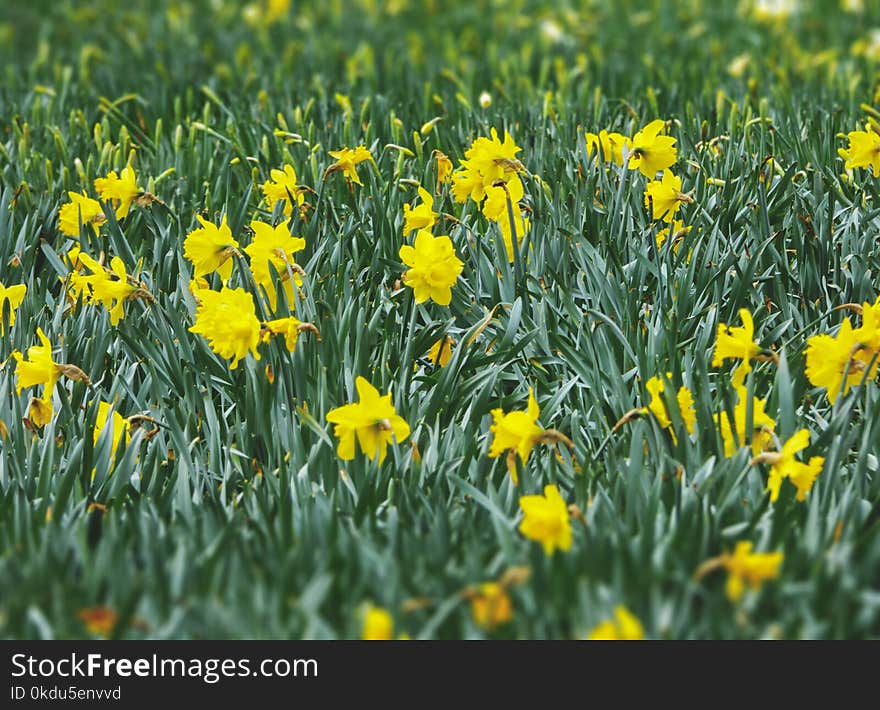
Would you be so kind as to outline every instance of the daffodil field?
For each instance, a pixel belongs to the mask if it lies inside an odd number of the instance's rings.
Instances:
[[[529,0],[442,2],[435,0],[90,0],[6,0],[0,10],[0,637],[9,638],[727,639],[880,637],[880,5],[877,1]]]

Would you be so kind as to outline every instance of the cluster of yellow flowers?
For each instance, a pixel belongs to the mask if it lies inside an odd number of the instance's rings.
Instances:
[[[451,161],[443,153],[435,152],[438,169],[438,188],[449,179],[453,196],[460,203],[470,198],[482,206],[484,215],[499,225],[504,239],[509,260],[514,261],[513,234],[520,242],[528,226],[518,204],[525,194],[519,173],[525,169],[515,155],[521,150],[507,132],[502,142],[493,127],[490,138],[478,137],[466,152],[459,169],[453,173]],[[404,236],[416,232],[414,244],[401,246],[399,256],[408,268],[402,281],[413,290],[415,301],[421,303],[431,300],[444,307],[451,302],[451,290],[462,272],[464,264],[457,256],[449,235],[434,236],[432,232],[441,214],[434,211],[434,196],[424,187],[418,186],[419,204],[411,203],[404,206]],[[358,376],[356,386],[361,401],[334,409],[326,415],[340,441],[336,452],[345,461],[354,458],[356,440],[364,454],[381,462],[385,459],[387,445],[393,440],[400,442],[409,434],[409,426],[396,412],[390,400],[390,394],[383,396],[364,378]],[[557,430],[545,430],[536,423],[539,409],[531,391],[528,411],[504,413],[501,409],[493,410],[492,439],[489,456],[493,458],[508,451],[508,467],[514,482],[518,483],[516,453],[525,464],[535,444],[561,442],[573,448],[573,443]],[[428,354],[429,360],[443,367],[451,356],[453,339],[448,335],[435,342]],[[508,218],[514,211],[520,215],[518,227]]]
[[[266,208],[273,210],[281,202],[284,214],[288,219],[275,225],[259,220],[249,222],[253,238],[243,251],[250,260],[246,262],[224,214],[219,225],[197,216],[201,227],[188,232],[183,245],[184,256],[194,265],[191,289],[197,304],[195,322],[189,331],[203,335],[214,353],[231,360],[231,370],[250,352],[259,361],[258,345],[269,341],[273,335],[284,335],[286,348],[293,353],[300,334],[307,331],[319,336],[316,326],[288,315],[260,322],[252,296],[242,288],[230,288],[227,283],[231,277],[235,256],[247,268],[261,294],[264,306],[277,315],[279,282],[290,310],[295,308],[295,288],[302,286],[303,269],[296,263],[294,255],[306,247],[305,239],[291,235],[291,219],[295,205],[304,219],[307,215],[306,188],[299,185],[294,166],[287,164],[280,170],[270,170],[270,179],[261,185]],[[345,148],[328,153],[337,160],[325,170],[325,175],[339,171],[352,183],[362,184],[355,166],[372,159],[370,151],[363,144],[354,149]],[[205,277],[216,271],[222,280],[220,292],[211,290]]]
[[[119,256],[112,257],[109,268],[74,246],[65,256],[72,269],[66,278],[68,295],[73,305],[81,301],[90,305],[101,304],[108,310],[111,325],[116,326],[124,316],[124,307],[126,302],[137,299],[143,299],[149,302],[154,302],[154,298],[143,283],[138,282],[128,274],[124,263]]]
[[[289,309],[295,306],[295,289],[302,285],[303,269],[296,263],[294,255],[306,247],[305,239],[291,235],[289,219],[274,225],[258,220],[250,221],[251,241],[242,251],[250,259],[246,262],[224,214],[219,225],[197,216],[200,227],[189,232],[184,240],[183,254],[193,265],[192,292],[197,304],[195,323],[189,330],[205,337],[213,351],[222,357],[231,360],[230,368],[234,369],[249,352],[259,361],[258,345],[269,341],[273,335],[284,335],[286,348],[293,353],[300,334],[307,331],[317,334],[316,327],[289,314],[262,322],[258,319],[254,299],[245,289],[226,286],[233,272],[233,257],[237,256],[248,270],[261,294],[264,306],[274,313],[278,310],[278,284],[283,292]],[[297,176],[292,166],[286,164],[282,170],[271,170],[271,179],[262,185],[265,205],[271,210],[282,201],[284,214],[290,218],[295,204],[303,211],[305,204],[303,190],[297,184]],[[218,272],[222,283],[220,291],[211,290],[205,276]]]
[[[106,177],[94,179],[94,186],[100,198],[115,208],[116,219],[122,219],[127,215],[133,202],[138,201],[148,201],[153,198],[138,186],[137,176],[132,166],[128,165],[118,174],[112,170]],[[64,235],[79,238],[81,225],[91,224],[98,229],[107,219],[100,202],[88,196],[85,192],[81,193],[69,192],[68,195],[71,201],[62,206],[59,212],[59,229]]]
[[[420,186],[418,192],[422,202],[417,208],[405,204],[404,213],[404,234],[418,231],[413,246],[403,245],[398,252],[403,263],[410,268],[403,275],[403,282],[412,289],[417,303],[423,303],[429,299],[442,306],[447,306],[451,301],[451,289],[458,279],[463,270],[463,263],[457,256],[453,245],[449,236],[434,236],[431,231],[439,215],[433,211],[433,196]]]
[[[861,315],[863,325],[854,329],[850,317],[845,317],[836,336],[825,334],[816,335],[807,340],[806,359],[806,374],[812,385],[825,388],[830,402],[834,404],[840,395],[846,395],[851,387],[875,380],[880,363],[880,296],[874,303],[846,304],[842,308],[848,308]]]
[[[304,287],[305,272],[295,259],[307,242],[291,233],[297,218],[307,222],[311,206],[305,201],[310,188],[300,185],[293,165],[285,164],[261,185],[264,209],[286,218],[276,223],[253,219],[243,248],[223,215],[218,223],[197,215],[199,226],[187,233],[181,250],[193,268],[190,289],[197,305],[191,331],[204,337],[212,351],[229,362],[233,371],[248,354],[260,361],[259,346],[280,335],[292,353],[302,332],[318,333],[316,327],[291,315]],[[445,183],[456,203],[474,200],[486,218],[498,225],[509,263],[521,258],[522,239],[530,227],[521,176],[527,171],[516,155],[522,150],[507,131],[502,141],[493,127],[489,137],[475,138],[455,171],[449,158],[436,150],[437,186],[435,194],[418,185],[418,198],[403,207],[403,243],[398,254],[406,269],[401,278],[416,302],[448,306],[464,267],[449,236],[433,234],[441,215],[433,206]],[[751,451],[750,465],[768,465],[767,491],[775,504],[786,477],[794,487],[797,501],[804,501],[824,467],[824,457],[797,458],[811,443],[808,429],[798,429],[784,443],[776,436],[776,421],[766,412],[767,400],[751,395],[746,382],[754,361],[775,361],[777,355],[756,343],[754,321],[748,309],[739,309],[742,327],[718,323],[712,367],[736,363],[730,379],[737,398],[731,410],[711,414],[729,458],[748,445]],[[664,225],[656,236],[658,247],[671,237],[674,249],[689,228],[676,218],[681,205],[693,202],[672,170],[678,159],[676,139],[666,134],[666,122],[658,118],[630,136],[605,131],[585,134],[587,149],[602,161],[645,176],[644,203],[652,220]],[[807,339],[805,375],[812,385],[825,389],[832,405],[852,388],[874,380],[880,366],[880,300],[844,306],[862,317],[858,328],[846,316],[836,335],[820,334]],[[325,415],[338,441],[336,452],[342,460],[354,460],[357,449],[381,465],[391,444],[406,441],[411,427],[397,412],[390,392],[383,394],[363,376],[354,380],[358,400],[332,409]],[[125,317],[125,305],[136,299],[155,302],[146,286],[129,273],[121,257],[101,254],[97,260],[75,245],[65,253],[70,271],[63,281],[70,302],[104,306],[114,327]],[[568,436],[539,424],[540,408],[531,387],[525,410],[492,409],[488,457],[505,457],[513,485],[538,444],[575,446]],[[519,533],[540,545],[547,556],[573,547],[572,519],[585,520],[575,505],[568,505],[558,485],[550,483],[540,495],[521,495]],[[38,428],[52,420],[54,387],[62,377],[91,384],[87,375],[75,365],[54,362],[50,339],[38,328],[39,344],[29,347],[26,357],[15,350],[17,392],[42,385],[41,395],[30,398],[29,420]],[[637,417],[650,417],[677,445],[679,436],[694,435],[697,419],[692,391],[684,385],[672,390],[672,372],[645,381],[649,402],[625,414],[613,429]],[[752,542],[742,540],[732,551],[708,561],[698,570],[697,578],[718,567],[728,570],[727,593],[732,602],[741,598],[747,586],[753,589],[778,576],[782,552],[753,552]],[[157,200],[140,188],[132,165],[93,181],[98,197],[122,220],[133,205]],[[513,611],[506,581],[487,581],[467,592],[476,625],[490,630],[511,620]],[[111,217],[101,202],[83,193],[68,192],[70,200],[59,209],[59,230],[77,240],[87,224],[97,229]],[[865,130],[849,133],[849,148],[840,150],[846,169],[867,168],[880,177],[880,131],[869,123]],[[110,402],[98,401],[93,441],[110,426],[113,453],[123,440],[128,444],[139,416],[124,418]],[[590,633],[589,638],[643,638],[644,632],[639,621],[622,604]],[[362,145],[329,152],[335,160],[324,172],[324,178],[339,171],[352,186],[362,184],[357,166],[374,158]],[[364,614],[363,638],[393,638],[393,619],[386,610],[370,606]],[[0,285],[0,315],[8,309],[10,326],[28,290],[25,285]],[[427,358],[441,367],[450,361],[454,340],[446,335],[433,344]],[[231,283],[236,263],[256,285],[256,295]]]
[[[775,436],[775,421],[766,413],[766,400],[753,396],[750,406],[745,378],[752,371],[752,360],[777,361],[777,354],[763,350],[754,339],[754,320],[746,308],[738,311],[743,325],[738,327],[718,323],[712,366],[719,367],[729,360],[737,362],[731,381],[738,398],[731,418],[726,410],[713,416],[722,437],[725,456],[733,456],[741,447],[749,445],[753,454],[750,464],[769,465],[767,488],[772,504],[778,500],[783,480],[787,479],[794,485],[797,501],[805,501],[824,465],[824,457],[814,456],[806,462],[799,461],[796,455],[810,445],[809,430],[800,429],[782,443]],[[846,318],[837,336],[819,335],[808,338],[806,373],[813,385],[826,387],[832,402],[842,388],[845,395],[850,386],[876,377],[880,348],[880,301],[879,297],[874,304],[846,304],[862,315],[862,325],[855,329]],[[520,529],[524,536],[541,543],[548,556],[558,549],[566,551],[573,545],[570,518],[581,516],[577,508],[567,506],[557,487],[551,484],[545,487],[543,496],[524,496],[519,501],[524,514]],[[782,552],[752,552],[752,542],[739,540],[734,551],[708,561],[698,570],[697,578],[718,567],[728,570],[727,594],[733,602],[740,599],[746,586],[757,590],[764,581],[777,578],[783,559]],[[651,399],[647,406],[629,411],[615,426],[614,430],[637,416],[650,416],[677,441],[669,408],[673,401],[686,431],[692,435],[696,421],[693,395],[687,387],[681,386],[672,401],[664,397],[666,382],[655,375],[645,384]],[[520,413],[512,420],[524,434],[520,443],[526,445],[537,438],[542,430],[534,424],[538,408],[530,401],[529,413]],[[615,622],[619,628],[617,637],[626,638],[626,614],[615,621],[610,621],[596,631],[596,637],[608,637]],[[496,435],[495,445],[501,448],[503,439]],[[751,415],[751,432],[747,422]]]
[[[484,581],[476,585],[471,585],[462,590],[458,596],[460,600],[469,602],[472,620],[478,627],[491,632],[513,620],[514,606],[509,590],[525,583],[531,575],[531,568],[522,566],[508,568],[497,580]],[[368,602],[361,608],[361,639],[366,640],[394,640],[394,617],[389,610]],[[401,605],[404,613],[424,608],[432,603],[431,599],[420,598],[407,600]],[[397,640],[405,640],[410,637],[404,633],[397,636]]]
[[[461,165],[452,175],[452,195],[457,202],[463,203],[469,198],[481,206],[483,214],[490,220],[497,223],[501,232],[509,262],[513,263],[525,234],[530,229],[530,221],[523,213],[519,202],[524,199],[524,187],[518,174],[525,172],[523,164],[515,157],[522,150],[505,130],[504,141],[499,140],[496,130],[492,127],[489,138],[479,136],[465,152],[465,159],[459,161]]]
[[[649,181],[645,187],[644,198],[645,207],[650,211],[652,220],[664,222],[666,226],[661,228],[656,237],[657,246],[661,247],[670,237],[673,249],[677,251],[680,241],[691,229],[675,218],[680,206],[693,201],[691,196],[682,192],[682,181],[670,169],[677,161],[676,139],[665,134],[666,124],[661,118],[646,125],[631,138],[619,133],[602,130],[597,134],[587,132],[585,136],[587,150],[605,162],[624,166],[631,170],[639,170]],[[657,173],[661,173],[661,179],[656,179]]]
[[[67,295],[73,307],[80,301],[89,305],[101,304],[108,310],[111,325],[116,326],[123,317],[125,304],[135,299],[154,300],[147,287],[129,275],[122,259],[117,256],[112,257],[109,268],[97,260],[82,251],[79,246],[72,246],[65,256],[71,270],[64,279]],[[89,377],[76,365],[55,362],[51,341],[41,328],[37,328],[38,345],[29,347],[26,356],[18,351],[11,353],[16,363],[16,391],[20,394],[24,389],[42,386],[41,395],[31,397],[27,421],[31,427],[42,428],[50,422],[54,411],[53,397],[56,385],[62,377],[91,385]],[[121,219],[127,216],[132,204],[147,204],[157,199],[140,188],[133,167],[129,164],[118,174],[114,171],[94,180],[94,186],[101,200],[115,210],[115,218]],[[68,192],[71,201],[61,206],[59,213],[59,231],[77,240],[86,224],[98,228],[107,221],[107,216],[100,202],[83,193]],[[7,301],[10,308],[10,325],[15,323],[15,312],[27,294],[25,285],[5,287],[0,283],[0,310]],[[94,433],[96,442],[107,421],[112,405],[99,400]],[[114,450],[129,422],[113,411],[113,440]]]

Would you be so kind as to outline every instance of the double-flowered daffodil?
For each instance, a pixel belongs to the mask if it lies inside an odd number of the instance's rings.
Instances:
[[[378,390],[364,378],[359,376],[355,383],[359,398],[358,402],[344,405],[336,408],[326,414],[327,421],[334,424],[334,434],[339,440],[337,455],[344,460],[352,460],[355,456],[355,442],[357,441],[361,451],[371,459],[377,459],[380,465],[386,457],[388,444],[393,441],[400,443],[409,436],[410,428],[406,421],[399,415],[391,401],[391,394],[380,395]]]
[[[465,159],[460,161],[461,166],[452,176],[452,194],[457,202],[465,202],[468,196],[476,202],[481,202],[485,195],[486,188],[499,181],[507,182],[524,169],[522,164],[515,156],[521,149],[506,130],[503,141],[499,139],[495,127],[490,130],[490,137],[477,137],[465,154]]]
[[[521,534],[528,539],[541,543],[547,556],[552,555],[556,548],[566,552],[572,547],[572,531],[568,508],[555,483],[544,486],[544,495],[529,495],[520,497],[519,505],[524,515],[519,527]]]
[[[530,222],[523,214],[519,202],[524,196],[524,187],[518,174],[526,170],[516,155],[521,149],[506,131],[502,142],[498,137],[497,131],[492,127],[489,138],[481,137],[474,140],[471,146],[465,153],[465,159],[460,161],[461,167],[453,173],[451,191],[456,202],[465,202],[469,197],[479,204],[487,197],[482,209],[486,217],[499,224],[509,263],[515,260],[514,237],[519,245],[530,226]]]
[[[258,361],[261,357],[257,349],[261,334],[261,325],[255,314],[253,297],[242,288],[231,289],[224,286],[220,292],[207,289],[197,290],[197,307],[195,323],[189,330],[206,338],[211,349],[221,357],[232,360],[230,369],[236,369],[240,360],[251,352]]]
[[[418,232],[413,246],[405,245],[400,248],[399,255],[403,263],[410,267],[403,275],[403,282],[412,289],[417,303],[422,303],[430,299],[439,305],[446,306],[451,302],[451,289],[458,279],[463,269],[463,263],[457,256],[449,236],[434,236],[428,231],[422,230]]]

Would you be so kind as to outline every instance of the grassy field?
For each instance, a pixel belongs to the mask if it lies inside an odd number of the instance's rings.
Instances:
[[[642,0],[480,1],[329,0],[322,2],[203,0],[6,0],[0,9],[0,632],[5,638],[588,638],[877,638],[880,634],[880,394],[877,387],[880,314],[880,169],[880,7],[877,2]],[[135,176],[126,199],[99,181],[129,166]],[[589,136],[604,130],[629,140],[615,155]],[[437,288],[423,302],[418,278],[451,282],[451,301]],[[404,230],[427,213],[418,186],[434,203],[425,231]],[[726,324],[743,355],[722,359]],[[427,261],[407,275],[404,245]],[[445,159],[472,162],[443,182]],[[230,228],[211,242],[198,219]],[[262,249],[264,229],[292,248]],[[341,150],[360,146],[371,155],[356,165]],[[297,183],[271,185],[287,165]],[[390,399],[372,402],[361,377]],[[487,196],[461,187],[477,174]],[[213,305],[237,288],[239,306]],[[429,351],[449,337],[449,360]],[[754,334],[742,330],[742,308],[754,320]],[[438,257],[447,235],[455,256]]]

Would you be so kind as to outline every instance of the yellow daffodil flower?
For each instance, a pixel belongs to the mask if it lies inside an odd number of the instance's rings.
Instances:
[[[515,174],[503,187],[491,185],[486,187],[485,192],[486,198],[482,208],[483,213],[488,219],[498,222],[502,216],[508,217],[508,198],[515,214],[521,213],[518,203],[524,198],[524,188],[519,177]]]
[[[110,463],[111,469],[114,464],[117,450],[120,442],[124,438],[127,447],[131,442],[130,430],[131,426],[130,421],[122,416],[113,405],[104,401],[99,401],[93,433],[93,445],[97,445],[99,438],[104,429],[109,427],[111,431]],[[91,472],[94,479],[96,469]]]
[[[437,186],[451,181],[453,170],[453,164],[449,157],[440,151],[438,150],[434,150],[433,155],[436,161],[437,171]]]
[[[476,202],[482,201],[488,187],[499,181],[508,182],[520,171],[524,169],[522,164],[515,155],[522,150],[517,145],[507,131],[502,142],[498,137],[496,129],[492,127],[489,138],[479,136],[465,153],[465,159],[460,161],[461,166],[452,176],[452,191],[454,199],[458,202],[463,202],[469,197]]]
[[[16,391],[19,395],[23,389],[40,385],[44,386],[44,396],[52,392],[63,371],[63,366],[52,359],[52,345],[42,329],[37,327],[37,336],[41,344],[32,346],[28,349],[26,361],[18,350],[12,353],[17,362],[16,373]]]
[[[646,387],[651,397],[648,406],[638,410],[641,414],[650,414],[654,416],[661,428],[668,429],[671,433],[675,442],[675,435],[672,429],[672,421],[667,410],[663,397],[665,387],[662,379],[658,376],[654,376],[646,383]],[[696,417],[693,405],[693,396],[687,387],[681,386],[676,396],[680,414],[688,432],[693,434]],[[668,378],[672,378],[672,373],[667,373]]]
[[[16,361],[16,391],[18,395],[26,388],[43,385],[43,403],[47,405],[51,403],[51,397],[56,383],[62,375],[74,381],[90,384],[90,380],[82,370],[75,365],[56,363],[52,357],[52,345],[45,333],[38,326],[37,335],[41,345],[30,346],[27,353],[27,360],[19,351],[13,351],[12,356]]]
[[[80,253],[79,258],[83,265],[93,272],[89,277],[78,274],[71,274],[72,292],[77,295],[81,292],[85,293],[87,302],[98,302],[105,306],[109,312],[111,325],[116,326],[124,315],[124,303],[134,295],[138,288],[130,282],[124,263],[119,257],[112,257],[109,271],[103,266],[91,257],[84,253]]]
[[[632,144],[629,138],[619,133],[611,132],[611,133],[603,129],[597,134],[587,132],[585,136],[587,152],[591,155],[594,153],[598,154],[599,158],[605,162],[613,162],[618,165],[623,165],[623,153],[625,148],[628,153],[632,148]]]
[[[436,341],[431,347],[427,355],[428,360],[433,364],[442,367],[446,366],[451,359],[452,355],[452,350],[455,340],[449,335]]]
[[[416,230],[431,230],[436,222],[439,213],[433,211],[433,196],[426,190],[420,186],[417,192],[423,202],[416,208],[409,204],[404,204],[404,221],[403,234],[407,235]]]
[[[671,238],[672,247],[673,253],[677,253],[681,245],[681,241],[691,230],[693,226],[685,226],[681,220],[673,220],[669,226],[664,227],[659,230],[656,235],[656,244],[658,249],[662,248],[666,241]]]
[[[734,409],[733,426],[726,411],[715,415],[714,419],[721,432],[725,457],[732,457],[740,447],[746,445],[746,426],[748,403],[748,391],[743,382],[744,375],[743,368],[739,367],[734,376],[734,386],[738,399]],[[765,411],[766,399],[752,398],[752,416],[753,430],[751,438],[751,448],[754,456],[766,450],[772,442],[775,422]]]
[[[754,324],[751,314],[748,309],[743,308],[738,311],[743,323],[743,327],[732,327],[724,323],[718,323],[716,342],[712,362],[713,367],[721,366],[725,359],[738,359],[742,360],[743,375],[751,369],[750,361],[762,351],[760,347],[754,340]]]
[[[257,347],[260,340],[260,323],[255,314],[254,303],[250,294],[241,288],[230,289],[224,286],[220,292],[205,289],[198,291],[197,307],[195,323],[189,330],[206,338],[211,349],[223,358],[233,359],[229,369],[236,369],[240,360],[250,352],[258,361],[260,357]]]
[[[341,171],[347,179],[359,185],[363,185],[356,170],[356,166],[362,162],[368,160],[373,160],[373,156],[370,152],[363,144],[354,149],[344,148],[337,151],[329,151],[330,156],[336,159],[336,162],[327,168],[326,173],[337,171]]]
[[[524,464],[527,460],[534,446],[540,442],[544,429],[536,422],[541,411],[530,387],[527,411],[514,411],[506,413],[500,408],[493,409],[491,413],[493,420],[490,430],[493,436],[488,456],[493,459],[510,450],[515,450]]]
[[[217,271],[224,282],[230,278],[233,266],[231,257],[239,245],[233,237],[224,214],[220,226],[218,226],[197,215],[197,219],[202,226],[188,233],[184,241],[183,249],[184,255],[193,265],[195,278]]]
[[[623,605],[619,605],[614,608],[613,618],[601,622],[588,634],[588,640],[601,640],[622,641],[643,640],[645,636],[643,627],[638,618],[634,615]]]
[[[461,167],[454,172],[451,177],[452,182],[451,189],[452,195],[456,202],[460,203],[464,203],[469,197],[476,202],[480,202],[484,198],[486,186],[482,177],[478,171],[466,160],[460,160]]]
[[[654,180],[648,183],[645,189],[644,198],[645,208],[651,210],[651,220],[657,220],[661,219],[668,223],[672,223],[676,212],[682,203],[692,201],[689,196],[681,192],[681,179],[668,170],[663,170],[662,180]]]
[[[32,397],[29,406],[28,418],[34,426],[41,428],[47,425],[51,420],[53,413],[52,391],[47,391],[43,398]]]
[[[465,153],[465,157],[469,162],[471,169],[476,170],[485,186],[490,185],[497,181],[501,180],[506,182],[522,168],[522,164],[516,159],[516,154],[522,150],[506,130],[502,142],[499,138],[496,130],[493,126],[490,130],[490,138],[478,137]]]
[[[448,236],[434,236],[429,232],[423,230],[418,232],[413,246],[405,245],[400,248],[399,255],[403,263],[411,268],[403,274],[403,282],[412,289],[417,303],[422,303],[430,299],[442,306],[448,306],[451,301],[451,289],[458,279],[463,270],[463,262],[457,258],[452,242]]]
[[[729,574],[726,586],[726,594],[731,601],[736,602],[741,598],[747,585],[753,590],[759,590],[764,581],[778,579],[779,569],[783,560],[783,553],[779,552],[765,553],[752,553],[753,544],[748,541],[739,541],[732,554],[727,553],[721,557],[722,564],[727,569]]]
[[[313,324],[303,322],[292,316],[271,320],[263,324],[263,342],[268,342],[270,335],[283,335],[285,339],[285,345],[290,352],[294,352],[300,334],[307,331],[311,332],[318,335],[318,330]]]
[[[358,402],[337,407],[326,414],[327,421],[334,424],[334,434],[339,440],[337,455],[344,460],[352,460],[355,455],[355,443],[356,439],[362,452],[371,459],[377,459],[380,465],[386,457],[387,445],[392,442],[401,443],[409,436],[410,428],[406,421],[398,415],[391,401],[391,394],[380,395],[377,389],[364,378],[359,376],[356,380],[356,387],[359,398]]]
[[[0,335],[4,335],[5,326],[2,317],[3,306],[7,301],[9,305],[9,325],[14,326],[16,317],[16,311],[23,301],[27,291],[27,286],[23,284],[14,285],[7,287],[0,281]]]
[[[115,206],[115,215],[117,219],[122,219],[128,214],[132,202],[144,192],[137,184],[137,178],[134,170],[131,165],[127,165],[118,176],[116,171],[110,171],[106,177],[94,179],[94,186],[101,199]]]
[[[513,607],[511,599],[503,585],[496,582],[486,582],[479,585],[478,589],[470,597],[472,618],[477,625],[489,631],[509,622],[513,617]]]
[[[520,497],[519,504],[524,514],[519,530],[524,537],[542,544],[546,555],[552,555],[557,548],[563,551],[570,550],[572,543],[572,530],[567,506],[555,484],[547,484],[544,489],[544,495],[529,495]]]
[[[81,194],[73,192],[67,192],[71,202],[63,204],[59,211],[59,228],[62,233],[68,236],[79,237],[80,233],[80,222],[83,226],[90,224],[98,227],[107,220],[99,201],[89,198],[85,193]]]
[[[795,455],[809,445],[810,437],[809,430],[801,429],[784,443],[781,451],[775,452],[764,452],[753,458],[752,463],[765,463],[771,465],[767,488],[770,493],[770,501],[775,503],[778,498],[783,478],[788,478],[797,488],[797,500],[803,502],[821,471],[824,464],[824,457],[812,457],[807,464],[796,460]]]
[[[849,317],[845,318],[836,336],[822,334],[808,338],[805,353],[806,359],[805,374],[812,385],[826,388],[829,401],[834,404],[839,394],[846,395],[853,386],[857,386],[863,380],[869,382],[875,380],[880,364],[880,326],[880,298],[875,305],[866,304],[862,307],[863,326],[854,329]]]
[[[838,150],[839,155],[845,160],[845,169],[860,168],[870,168],[874,177],[880,176],[880,135],[870,129],[863,131],[853,131],[848,134],[849,145],[847,149],[842,148]]]
[[[273,265],[283,283],[289,306],[293,306],[293,284],[301,285],[300,267],[295,263],[294,254],[306,247],[304,238],[290,236],[289,220],[274,226],[260,221],[251,221],[250,226],[254,231],[254,239],[244,250],[250,258],[250,266],[255,282],[265,289],[270,306],[274,310],[277,305],[277,290],[268,264]]]
[[[658,172],[672,166],[677,161],[677,152],[674,146],[676,139],[662,134],[665,127],[665,121],[658,119],[650,123],[634,135],[632,142],[632,149],[629,161],[629,169],[638,169],[645,177],[653,179]]]
[[[293,166],[285,163],[283,170],[274,169],[270,171],[270,180],[265,181],[261,187],[264,197],[264,202],[268,210],[273,210],[275,205],[279,200],[284,201],[284,213],[288,218],[292,216],[293,206],[292,197],[299,206],[303,205],[305,197],[297,182],[297,175]]]
[[[393,618],[389,612],[384,608],[368,605],[363,614],[363,621],[361,637],[362,640],[392,640],[394,632],[394,623]]]

